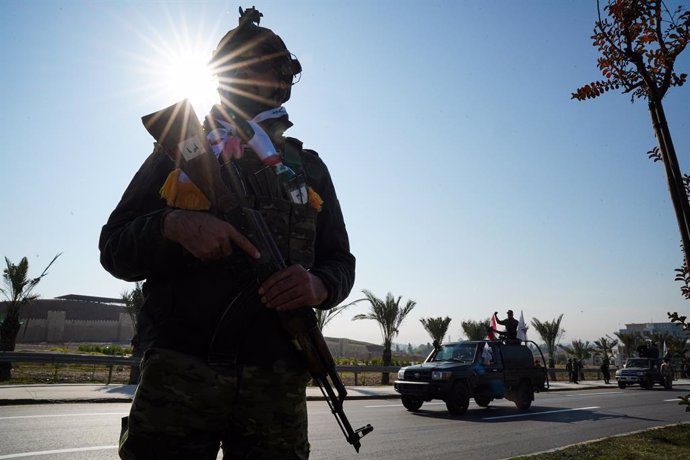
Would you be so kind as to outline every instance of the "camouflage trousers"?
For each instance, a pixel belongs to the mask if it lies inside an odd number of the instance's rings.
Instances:
[[[305,387],[309,379],[308,373],[246,366],[234,376],[220,374],[200,359],[170,350],[152,349],[147,351],[142,362],[140,381],[136,391],[129,416],[124,418],[118,453],[122,459],[216,459],[221,445],[224,459],[307,459],[309,455],[308,430]]]

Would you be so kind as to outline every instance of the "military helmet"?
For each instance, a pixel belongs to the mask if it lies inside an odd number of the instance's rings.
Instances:
[[[246,67],[252,68],[261,72],[270,69],[276,69],[283,84],[275,98],[283,103],[290,99],[291,87],[297,81],[293,81],[302,71],[301,65],[294,55],[289,51],[281,38],[270,29],[259,26],[260,20],[264,15],[253,7],[245,10],[240,7],[239,25],[225,34],[212,54],[210,66],[216,76]]]

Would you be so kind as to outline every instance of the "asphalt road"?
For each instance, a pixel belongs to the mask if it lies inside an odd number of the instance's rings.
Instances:
[[[490,460],[537,452],[575,443],[690,420],[675,398],[688,393],[688,389],[678,388],[671,391],[632,389],[592,390],[538,394],[530,412],[519,412],[511,402],[496,401],[487,409],[471,404],[467,413],[459,417],[449,416],[442,402],[426,403],[418,413],[407,412],[397,400],[363,400],[346,402],[346,411],[354,428],[367,423],[374,425],[374,431],[362,439],[362,449],[358,455],[345,441],[326,404],[321,401],[309,402],[310,432],[313,459],[443,459],[454,458]],[[117,459],[115,446],[121,418],[128,410],[130,404],[99,403],[10,406],[0,407],[0,460],[13,458],[38,459]]]

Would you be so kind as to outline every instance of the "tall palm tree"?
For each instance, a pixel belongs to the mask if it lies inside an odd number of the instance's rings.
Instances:
[[[383,344],[384,348],[382,358],[384,366],[390,366],[392,361],[392,354],[391,347],[393,339],[399,332],[400,325],[417,303],[412,300],[408,300],[404,306],[400,306],[401,298],[399,296],[396,300],[390,292],[386,296],[385,300],[380,299],[368,290],[363,290],[366,299],[360,299],[370,302],[370,313],[354,315],[353,320],[358,320],[369,319],[377,321],[383,337]],[[389,377],[388,373],[383,373],[381,384],[389,384]]]
[[[605,337],[601,337],[597,340],[594,341],[594,346],[596,351],[600,351],[605,357],[610,357],[613,353],[613,349],[618,345],[619,341],[610,337],[610,336],[606,335]]]
[[[474,321],[472,320],[462,321],[461,326],[465,335],[468,340],[481,340],[486,338],[488,330],[490,326],[490,318],[480,321]]]
[[[420,321],[425,329],[429,334],[434,342],[437,342],[438,344],[442,343],[443,339],[446,335],[451,319],[450,317],[438,317],[436,318],[421,318]]]
[[[42,278],[47,275],[49,268],[61,254],[59,252],[37,278],[28,278],[29,262],[24,256],[19,263],[15,265],[5,256],[6,266],[3,272],[3,280],[5,287],[0,289],[0,293],[7,299],[7,310],[4,318],[0,324],[0,351],[14,351],[16,344],[16,338],[20,328],[19,316],[21,308],[35,300],[40,296],[33,293],[34,288],[38,285]],[[11,379],[11,363],[0,363],[0,381],[5,381]]]
[[[639,334],[628,332],[618,332],[614,333],[624,348],[624,354],[625,358],[631,357],[633,353],[642,342],[642,338]]]
[[[543,321],[543,322],[536,318],[532,319],[531,323],[538,334],[545,343],[549,357],[548,368],[555,368],[555,356],[556,346],[562,336],[566,331],[560,327],[563,315],[562,313],[559,317],[551,321]],[[551,372],[551,378],[555,380],[555,373]]]

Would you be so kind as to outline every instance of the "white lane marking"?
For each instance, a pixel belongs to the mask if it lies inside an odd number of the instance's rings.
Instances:
[[[577,397],[592,395],[613,395],[618,396],[622,395],[629,394],[629,391],[628,393],[621,391],[614,392],[609,391],[605,392],[601,392],[591,393],[590,392],[578,394],[567,394],[563,396],[572,397],[579,396]]]
[[[98,446],[78,448],[66,449],[61,449],[45,451],[38,451],[4,455],[0,455],[0,460],[4,459],[8,459],[24,457],[44,455],[51,455],[65,453],[78,452],[91,451],[113,449],[117,449],[118,447],[116,444],[111,446]]]
[[[403,407],[403,405],[401,404],[388,404],[386,405],[375,405],[363,406],[366,408],[374,408],[393,407]],[[424,403],[424,406],[435,405],[444,405],[445,403],[440,402],[438,403]]]
[[[19,419],[41,418],[56,417],[70,417],[75,416],[79,417],[84,416],[111,416],[115,415],[120,416],[128,415],[128,412],[119,412],[115,413],[86,413],[64,414],[54,414],[34,415],[14,416],[0,417],[0,420]]]
[[[680,398],[676,398],[674,399],[667,399],[662,401],[667,402],[679,402],[680,404],[681,400]]]
[[[549,414],[566,412],[573,411],[579,411],[586,410],[599,409],[601,406],[592,406],[579,408],[556,410],[541,412],[532,412],[528,413],[511,415],[490,417],[484,417],[483,420],[493,420],[509,418],[513,418],[535,416]]]

